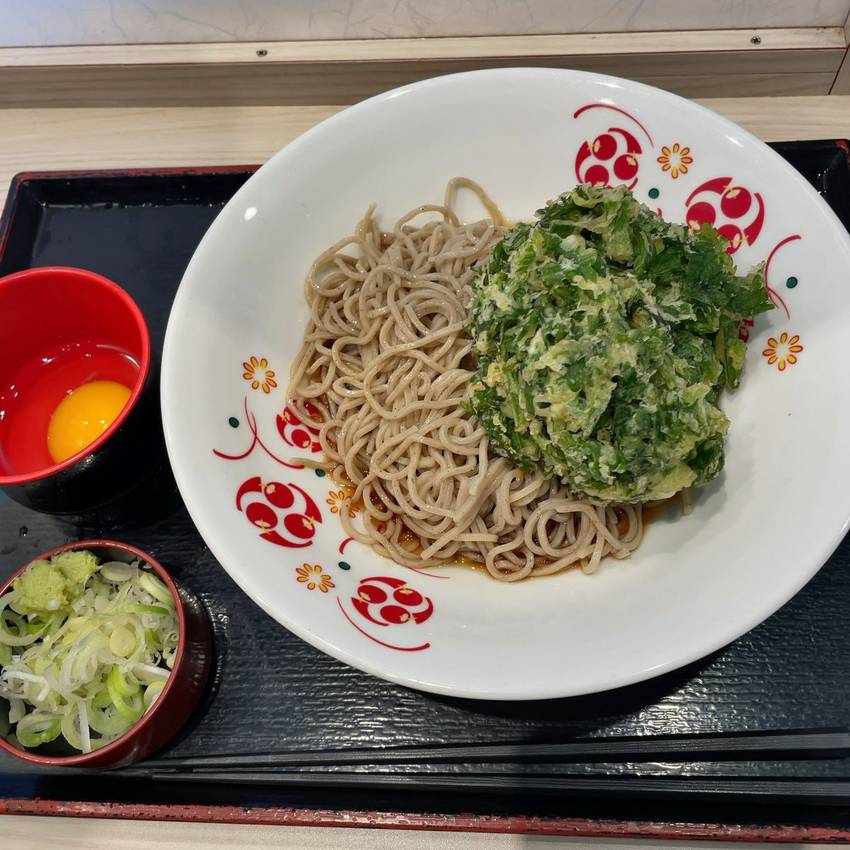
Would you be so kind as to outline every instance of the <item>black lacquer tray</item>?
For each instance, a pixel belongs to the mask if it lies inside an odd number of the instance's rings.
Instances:
[[[107,536],[128,541],[152,553],[207,604],[216,631],[217,667],[208,695],[188,728],[167,752],[171,755],[418,744],[561,740],[582,734],[609,735],[700,732],[850,725],[850,542],[845,541],[813,581],[773,617],[723,650],[684,669],[646,683],[589,697],[532,703],[484,703],[427,695],[380,681],[321,654],[276,624],[243,594],[208,552],[167,475],[156,496],[137,509],[80,526],[28,511],[0,494],[0,579],[48,547],[85,536]],[[347,821],[597,834],[698,835],[850,839],[850,810],[803,805],[778,808],[538,797],[281,789],[170,785],[100,773],[40,771],[0,754],[0,811],[56,811],[134,816],[276,821],[280,812],[300,812],[297,822],[335,822],[328,811]],[[13,180],[0,227],[0,275],[39,265],[71,265],[92,269],[120,283],[134,296],[148,319],[155,354],[161,350],[170,304],[190,256],[215,215],[255,169],[248,166],[154,171],[24,174]],[[654,765],[550,765],[544,769],[610,776],[624,775],[775,776],[850,779],[850,759],[812,762]],[[820,192],[850,229],[850,163],[846,141],[823,141],[774,145]],[[715,826],[687,829],[680,824],[708,822]]]

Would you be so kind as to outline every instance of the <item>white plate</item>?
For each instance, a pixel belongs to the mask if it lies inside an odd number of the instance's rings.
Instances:
[[[279,622],[316,647],[357,668],[418,689],[471,698],[526,699],[579,695],[636,682],[693,661],[745,633],[781,606],[813,576],[844,535],[850,515],[847,338],[850,321],[850,239],[837,219],[801,176],[761,142],[728,121],[686,100],[640,84],[586,73],[539,69],[508,69],[437,78],[381,95],[335,115],[288,145],[249,180],[212,224],[185,273],[169,321],[162,366],[163,417],[171,462],[188,509],[214,555],[246,593]],[[769,283],[780,307],[752,327],[743,386],[723,401],[732,422],[725,473],[700,492],[692,515],[653,523],[640,550],[628,561],[609,561],[591,578],[577,571],[509,586],[462,568],[419,573],[400,567],[345,539],[326,478],[279,462],[305,451],[287,445],[311,440],[282,417],[288,365],[298,349],[307,314],[301,284],[312,258],[351,229],[370,202],[377,202],[386,222],[420,203],[440,201],[446,180],[458,174],[479,180],[512,218],[528,217],[547,200],[583,179],[624,179],[642,199],[676,222],[715,215],[715,224],[746,237],[733,256],[741,271],[770,256]],[[270,368],[277,386],[264,393],[262,379]]]

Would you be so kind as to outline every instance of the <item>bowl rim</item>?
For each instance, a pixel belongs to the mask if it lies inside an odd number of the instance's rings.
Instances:
[[[108,539],[88,539],[64,544],[53,548],[31,559],[0,586],[0,597],[7,592],[16,578],[28,569],[34,561],[49,558],[62,552],[83,549],[116,548],[134,556],[149,566],[166,585],[174,600],[178,621],[178,644],[172,668],[161,693],[151,708],[123,734],[108,745],[91,752],[68,756],[47,756],[30,752],[23,748],[17,748],[0,736],[0,749],[25,761],[46,766],[86,766],[94,762],[102,765],[110,762],[109,756],[122,749],[126,742],[153,722],[180,674],[185,654],[186,636],[186,620],[183,604],[176,586],[168,572],[158,561],[142,550],[130,544]]]
[[[71,467],[93,454],[122,426],[138,403],[147,382],[151,365],[151,350],[150,335],[147,323],[141,310],[129,293],[114,281],[96,272],[71,266],[39,266],[0,277],[0,287],[16,284],[31,278],[58,274],[66,278],[78,277],[109,291],[120,301],[133,319],[141,338],[141,347],[139,353],[139,372],[128,400],[114,421],[92,442],[73,455],[59,463],[24,473],[0,474],[0,487],[19,485],[42,480]]]
[[[817,548],[810,548],[811,569],[796,573],[796,580],[780,597],[772,597],[770,605],[753,606],[747,619],[742,617],[688,644],[687,653],[680,650],[661,662],[635,668],[611,680],[575,687],[569,678],[552,677],[523,688],[459,685],[394,669],[370,653],[344,647],[304,617],[296,617],[262,593],[240,572],[233,570],[232,533],[220,531],[210,519],[213,514],[197,496],[197,484],[177,449],[180,430],[168,404],[162,403],[162,413],[166,445],[177,485],[192,519],[213,555],[249,598],[275,620],[303,640],[337,660],[382,679],[423,692],[459,698],[499,701],[561,699],[600,693],[646,681],[686,666],[716,651],[758,625],[790,600],[817,572],[835,550],[850,527],[850,513],[846,513],[832,535],[823,535]],[[218,234],[215,227],[224,225],[231,207],[245,206],[266,176],[265,172],[314,144],[331,126],[337,131],[348,119],[386,101],[426,89],[438,90],[452,80],[455,84],[486,76],[495,81],[510,81],[521,76],[529,82],[551,76],[569,82],[614,84],[628,91],[662,96],[665,106],[680,108],[697,117],[709,116],[718,128],[755,145],[760,155],[778,163],[782,157],[751,132],[699,102],[672,94],[656,87],[617,76],[573,69],[529,67],[521,64],[504,68],[476,70],[441,76],[400,86],[350,106],[323,120],[281,148],[239,189],[205,234],[187,266],[170,313],[163,350],[161,382],[161,397],[164,402],[175,395],[179,381],[177,356],[180,346],[174,328],[183,323],[190,298],[185,283],[196,275],[202,252]],[[844,245],[849,245],[847,233],[831,209],[821,200],[824,226],[832,229]],[[796,170],[787,165],[787,176],[804,194],[815,198],[817,193]]]

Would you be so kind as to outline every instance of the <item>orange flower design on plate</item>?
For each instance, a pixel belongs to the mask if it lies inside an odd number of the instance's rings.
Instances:
[[[276,373],[269,368],[269,364],[266,358],[258,358],[252,355],[248,361],[243,362],[243,378],[250,382],[252,390],[261,389],[266,394],[278,386],[277,382],[274,380]]]
[[[320,565],[311,565],[306,563],[296,569],[297,581],[306,585],[306,588],[311,591],[318,589],[321,593],[327,593],[329,589],[334,588],[335,585],[330,576],[324,572]]]
[[[800,343],[800,336],[796,334],[792,336],[783,331],[778,338],[770,337],[767,342],[767,346],[762,353],[769,365],[777,365],[778,371],[783,372],[789,366],[797,363],[798,355],[805,349]]]
[[[337,491],[330,491],[328,498],[324,501],[330,506],[331,513],[341,513],[345,501],[349,499],[349,495],[341,489]],[[349,503],[348,510],[348,515],[352,517],[356,516],[357,510],[353,504]]]
[[[662,169],[665,173],[669,171],[674,180],[688,172],[688,168],[694,161],[690,155],[691,149],[688,147],[683,147],[677,142],[672,145],[672,147],[662,146],[662,155],[656,159],[662,165]]]

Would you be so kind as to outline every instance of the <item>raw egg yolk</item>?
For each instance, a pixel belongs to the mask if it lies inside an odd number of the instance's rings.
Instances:
[[[131,390],[124,385],[113,381],[100,380],[84,384],[68,393],[58,405],[49,422],[47,438],[49,454],[55,463],[60,463],[94,442],[116,419],[130,398]]]

